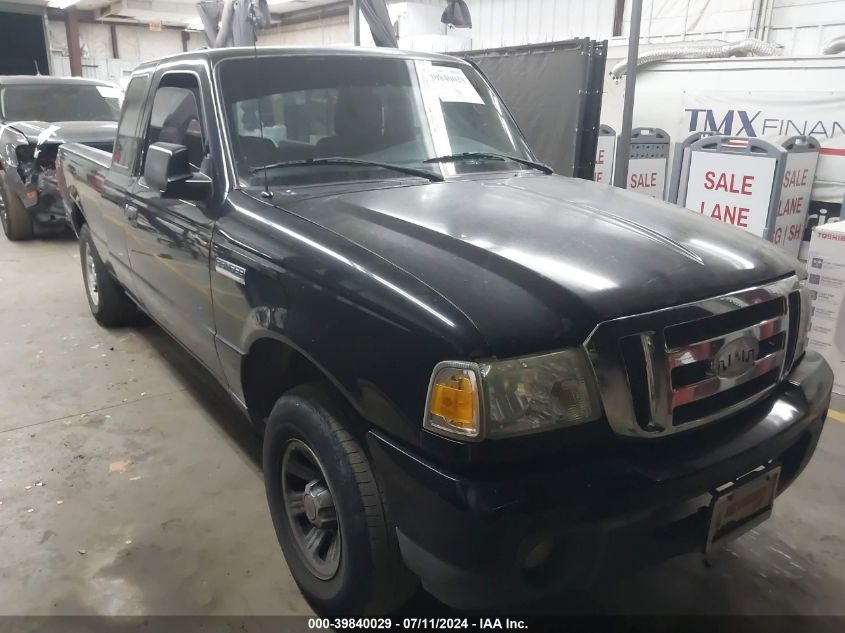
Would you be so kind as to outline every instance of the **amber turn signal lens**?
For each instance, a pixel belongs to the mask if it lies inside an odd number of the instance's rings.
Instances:
[[[438,383],[433,386],[430,405],[430,413],[441,417],[451,424],[465,428],[472,428],[475,417],[475,392],[469,378],[465,376],[460,376],[455,379],[449,380],[447,384]]]
[[[468,363],[456,362],[454,363],[442,363],[435,368],[429,388],[427,407],[424,423],[425,428],[444,434],[468,438],[480,439],[480,398],[479,389],[480,381],[474,364]]]

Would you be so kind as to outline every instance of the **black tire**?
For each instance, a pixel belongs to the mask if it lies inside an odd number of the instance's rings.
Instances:
[[[103,327],[114,327],[129,324],[137,314],[137,307],[119,284],[109,273],[102,261],[93,242],[90,230],[87,225],[83,225],[79,232],[80,257],[81,261],[83,281],[86,297],[93,316]]]
[[[364,452],[345,426],[355,413],[333,390],[319,383],[310,383],[290,390],[277,401],[266,423],[263,454],[264,476],[268,502],[277,537],[295,581],[306,598],[318,614],[353,616],[386,614],[402,606],[415,591],[418,581],[402,563],[393,527],[390,523],[376,477]],[[305,512],[290,511],[284,495],[305,478],[291,475],[284,457],[300,450],[303,443],[318,460],[319,476],[324,477],[332,499],[337,522],[334,528],[339,535],[339,562],[333,575],[320,577],[314,570],[314,562],[296,531],[304,526],[311,531],[314,526]]]
[[[20,241],[32,239],[34,231],[32,219],[22,202],[15,193],[10,190],[4,181],[0,193],[2,196],[2,208],[0,208],[0,222],[7,238],[11,241]]]

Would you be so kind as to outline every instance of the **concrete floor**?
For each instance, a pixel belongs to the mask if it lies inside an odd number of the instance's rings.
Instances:
[[[12,245],[0,236],[0,589],[0,615],[62,614],[241,615],[306,614],[311,612],[293,583],[275,539],[264,497],[259,445],[225,395],[181,349],[153,324],[111,331],[100,328],[91,317],[83,294],[77,243],[67,236]],[[777,501],[774,518],[706,561],[699,554],[679,558],[616,584],[537,608],[547,613],[564,612],[628,614],[845,614],[845,423],[830,418],[813,462],[794,486]],[[420,594],[412,608],[436,613],[446,611],[429,597]],[[833,405],[845,411],[841,398]]]

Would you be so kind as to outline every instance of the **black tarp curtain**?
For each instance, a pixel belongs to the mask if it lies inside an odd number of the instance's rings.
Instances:
[[[606,57],[606,42],[596,42],[585,38],[566,41],[459,53],[478,65],[502,97],[538,158],[561,174],[590,179],[593,175]]]

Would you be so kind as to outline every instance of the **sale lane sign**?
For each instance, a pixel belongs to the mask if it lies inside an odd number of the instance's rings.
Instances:
[[[614,131],[607,126],[601,125],[597,142],[597,147],[593,181],[604,184],[612,184],[616,136]]]
[[[659,199],[664,199],[666,175],[670,145],[669,135],[663,130],[659,128],[651,128],[640,127],[632,129],[628,171],[626,185],[627,189]]]
[[[780,199],[777,206],[777,213],[771,240],[795,257],[799,257],[802,245],[805,224],[806,224],[816,170],[819,158],[817,142],[815,151],[791,152],[787,155],[785,170],[781,185]]]
[[[652,197],[662,199],[664,194],[667,163],[666,158],[639,158],[629,160],[629,167],[627,189],[648,195]]]
[[[712,219],[744,229],[760,237],[766,237],[770,207],[778,162],[776,157],[762,155],[738,154],[693,150],[691,154],[686,192],[685,207]]]

